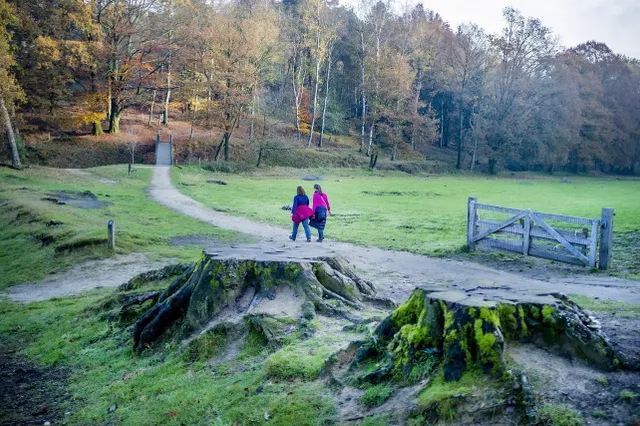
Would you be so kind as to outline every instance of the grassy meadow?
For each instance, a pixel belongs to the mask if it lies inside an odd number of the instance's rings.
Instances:
[[[189,235],[208,235],[221,240],[228,240],[239,237],[235,232],[217,229],[212,226],[178,214],[150,200],[145,192],[150,182],[152,169],[140,168],[134,177],[128,177],[126,165],[91,168],[89,174],[80,174],[58,169],[33,167],[22,171],[0,168],[0,290],[8,286],[27,281],[37,280],[68,267],[84,259],[94,259],[133,252],[146,252],[153,258],[173,258],[183,260],[193,260],[198,254],[202,247],[170,245],[170,237]],[[110,206],[94,209],[83,209],[69,205],[60,205],[42,198],[56,197],[58,191],[92,192],[101,201],[112,202]],[[113,254],[107,248],[107,222],[112,219],[116,222],[116,250]]]
[[[326,230],[327,237],[359,244],[432,255],[445,255],[458,250],[466,244],[466,213],[468,197],[473,196],[483,203],[591,218],[600,217],[603,206],[615,208],[615,238],[621,238],[619,247],[626,245],[636,247],[636,251],[620,250],[613,260],[628,267],[640,263],[640,202],[640,180],[617,180],[612,178],[562,177],[537,175],[518,175],[514,177],[492,177],[477,175],[411,175],[393,172],[372,172],[361,170],[311,170],[273,169],[253,175],[213,173],[193,167],[173,168],[172,178],[175,185],[184,193],[214,209],[248,217],[255,220],[290,227],[290,214],[281,208],[291,204],[297,186],[302,185],[308,193],[312,193],[314,182],[302,180],[306,176],[319,176],[323,178],[320,183],[329,197],[333,212]],[[213,178],[227,181],[227,186],[206,183]]]

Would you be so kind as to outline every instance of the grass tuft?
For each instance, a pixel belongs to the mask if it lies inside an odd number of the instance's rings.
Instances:
[[[563,404],[546,404],[537,413],[537,424],[544,426],[582,426],[584,423],[581,415],[574,410]]]
[[[366,389],[361,399],[362,404],[368,408],[372,408],[381,405],[392,395],[393,389],[387,385],[381,384],[377,384],[379,385],[372,386]]]

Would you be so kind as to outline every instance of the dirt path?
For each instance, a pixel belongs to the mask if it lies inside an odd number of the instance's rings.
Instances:
[[[149,194],[152,199],[175,211],[219,227],[245,233],[263,239],[258,245],[265,251],[303,253],[311,255],[336,253],[345,257],[375,284],[381,296],[403,301],[416,286],[458,288],[477,295],[496,295],[507,296],[515,292],[528,294],[535,293],[561,292],[635,303],[640,303],[640,282],[603,276],[583,276],[553,277],[543,280],[528,278],[522,275],[502,271],[470,262],[434,258],[405,252],[400,252],[333,241],[327,239],[322,243],[292,242],[287,239],[289,231],[275,226],[261,223],[215,211],[182,194],[171,184],[169,167],[155,167]],[[224,251],[224,247],[212,249]]]
[[[128,255],[121,255],[97,261],[88,261],[63,272],[51,276],[39,282],[22,284],[8,288],[4,293],[0,293],[0,296],[5,296],[12,300],[24,303],[51,299],[57,297],[63,297],[77,294],[89,290],[104,287],[115,287],[127,281],[134,276],[148,270],[161,268],[165,264],[150,261],[145,254],[133,253]]]

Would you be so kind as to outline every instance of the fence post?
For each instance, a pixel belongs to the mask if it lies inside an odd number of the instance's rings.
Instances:
[[[531,219],[529,215],[528,214],[524,217],[523,242],[523,254],[525,255],[529,255],[529,251],[531,238],[530,239],[531,223]]]
[[[112,250],[116,249],[115,248],[115,223],[113,220],[109,220],[107,228],[108,230],[108,248]]]
[[[595,217],[592,221],[592,227],[590,236],[589,255],[589,265],[592,269],[596,267],[597,244],[598,234],[598,228],[600,224],[600,220]]]
[[[158,161],[158,146],[160,142],[160,136],[158,132],[156,136],[155,147],[155,161],[156,165]]]
[[[467,247],[470,251],[475,249],[475,244],[473,240],[474,235],[475,231],[476,221],[476,197],[468,197],[467,232]]]
[[[608,268],[611,261],[611,255],[613,239],[614,209],[610,208],[602,208],[601,226],[600,233],[599,265],[599,269],[604,270]]]

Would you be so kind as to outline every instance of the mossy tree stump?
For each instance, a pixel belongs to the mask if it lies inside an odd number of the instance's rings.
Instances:
[[[308,308],[327,315],[340,316],[356,322],[359,318],[352,312],[361,308],[363,298],[373,295],[373,286],[356,275],[344,259],[338,257],[309,259],[292,259],[277,255],[262,254],[220,258],[214,253],[205,252],[199,260],[174,281],[159,296],[156,303],[137,320],[133,329],[133,341],[135,349],[138,353],[167,332],[179,338],[185,338],[215,327],[222,322],[228,321],[230,315],[237,319],[249,315],[266,324],[264,316],[309,318]],[[268,300],[277,300],[281,294],[287,297],[280,305],[269,304]]]
[[[352,367],[368,359],[385,359],[380,368],[367,375],[367,380],[374,381],[390,376],[406,379],[413,376],[412,370],[419,367],[426,357],[442,362],[445,380],[459,380],[464,372],[477,368],[485,372],[497,375],[502,373],[504,366],[503,355],[506,344],[510,341],[528,342],[550,348],[564,354],[578,357],[600,368],[610,370],[619,366],[619,360],[605,336],[600,333],[597,322],[566,297],[557,295],[522,297],[511,300],[487,300],[458,291],[431,292],[417,288],[408,300],[378,325],[371,340],[360,347],[356,353]]]

